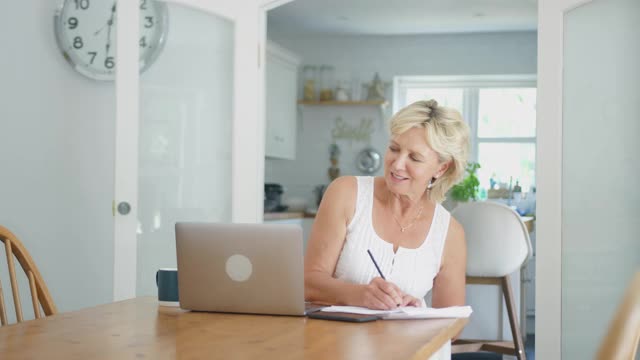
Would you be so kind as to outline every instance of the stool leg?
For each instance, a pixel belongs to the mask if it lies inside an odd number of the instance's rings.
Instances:
[[[526,356],[521,335],[520,330],[518,323],[513,294],[510,282],[510,277],[511,276],[507,275],[501,278],[502,288],[503,294],[505,301],[506,305],[515,348],[516,352],[516,356],[518,360],[526,360]]]

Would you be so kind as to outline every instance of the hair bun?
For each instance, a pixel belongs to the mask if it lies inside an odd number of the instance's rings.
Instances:
[[[425,106],[430,109],[430,113],[434,111],[437,108],[438,104],[436,100],[432,99],[425,101]]]

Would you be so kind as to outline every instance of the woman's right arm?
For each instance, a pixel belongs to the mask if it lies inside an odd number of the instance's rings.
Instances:
[[[334,278],[333,274],[346,237],[347,227],[354,213],[357,193],[357,180],[353,177],[340,177],[331,183],[324,194],[313,224],[306,252],[304,268],[305,288],[305,300],[317,303],[351,305],[380,309],[391,309],[402,303],[403,294],[395,285],[380,278],[375,278],[370,284],[362,285],[345,282]]]

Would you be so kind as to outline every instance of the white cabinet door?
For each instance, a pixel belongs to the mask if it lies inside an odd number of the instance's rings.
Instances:
[[[303,235],[303,250],[306,254],[306,247],[308,242],[311,229],[314,219],[310,218],[297,218],[295,219],[269,220],[263,222],[266,223],[279,224],[291,224],[296,225],[301,227]]]
[[[268,42],[266,52],[266,145],[265,154],[269,157],[288,159],[295,159],[296,131],[296,123],[297,113],[296,106],[297,70],[299,61],[296,56],[273,42]]]
[[[306,254],[306,249],[311,231],[312,226],[315,219],[313,218],[304,218],[302,222],[303,236],[303,248]]]

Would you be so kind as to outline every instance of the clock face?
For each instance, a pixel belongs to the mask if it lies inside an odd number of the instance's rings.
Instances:
[[[63,0],[61,7],[57,10],[55,18],[55,26],[57,41],[67,61],[79,72],[88,77],[99,80],[111,80],[115,79],[116,61],[116,0]],[[140,5],[139,46],[139,54],[140,72],[144,71],[150,65],[160,52],[163,46],[168,25],[167,9],[166,4],[152,0],[139,0]]]

